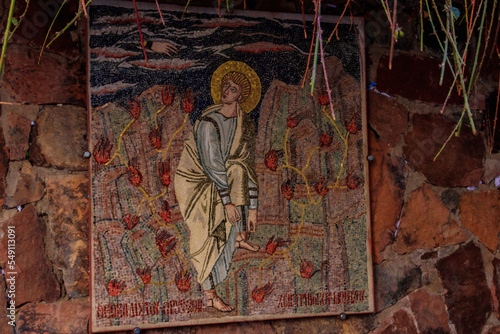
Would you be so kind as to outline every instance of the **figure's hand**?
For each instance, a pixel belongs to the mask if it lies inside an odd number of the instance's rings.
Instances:
[[[237,222],[240,220],[240,216],[238,211],[235,205],[231,203],[224,205],[226,216],[230,223],[234,226],[236,222]]]
[[[248,232],[255,232],[257,223],[257,209],[250,209],[249,212],[248,219],[247,224],[248,222]]]
[[[178,50],[178,49],[174,43],[170,42],[153,42],[151,46],[151,50],[155,52],[167,54],[168,56],[172,56],[173,54],[177,54]]]

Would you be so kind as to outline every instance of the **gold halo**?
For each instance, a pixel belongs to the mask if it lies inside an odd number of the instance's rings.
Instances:
[[[246,100],[240,104],[241,108],[247,113],[251,112],[256,107],[260,100],[262,87],[260,79],[255,71],[245,63],[238,61],[227,61],[218,67],[214,72],[211,79],[211,93],[214,103],[217,104],[221,103],[221,82],[223,77],[230,72],[237,72],[242,74],[250,81],[250,93]]]

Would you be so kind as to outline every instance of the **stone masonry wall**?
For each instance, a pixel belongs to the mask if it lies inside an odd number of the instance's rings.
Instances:
[[[460,136],[452,140],[435,163],[432,159],[453,128],[461,110],[461,98],[453,95],[443,115],[439,110],[450,85],[438,86],[440,60],[428,35],[424,53],[418,50],[415,36],[417,21],[413,15],[415,7],[404,7],[398,15],[406,35],[398,43],[392,70],[388,69],[390,31],[382,9],[375,0],[353,5],[354,14],[364,16],[366,21],[368,82],[378,83],[368,94],[369,150],[374,159],[370,164],[370,174],[376,314],[351,316],[345,320],[335,317],[327,317],[142,331],[146,333],[397,333],[500,333],[500,190],[494,183],[500,181],[500,153],[488,155],[482,129],[475,137],[465,125]],[[39,50],[59,1],[35,1],[9,46],[4,74],[0,81],[0,101],[22,104],[0,104],[0,266],[7,272],[7,226],[16,225],[16,320],[18,333],[43,333],[70,334],[87,333],[89,318],[88,185],[88,164],[83,155],[87,148],[85,28],[83,20],[46,51],[38,65]],[[481,119],[487,97],[497,92],[499,73],[498,59],[492,58],[485,66],[472,102],[477,120]],[[8,323],[5,275],[0,275],[0,333],[11,334],[15,331]],[[270,2],[249,2],[250,9],[300,11],[300,2],[283,0],[268,8]],[[9,1],[1,0],[0,5],[0,30],[4,27]],[[60,16],[68,19],[76,10],[76,1],[71,1]],[[62,29],[64,19],[53,28]],[[22,13],[21,3],[15,12]]]

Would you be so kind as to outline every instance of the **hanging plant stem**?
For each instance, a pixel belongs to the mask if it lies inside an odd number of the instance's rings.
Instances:
[[[442,86],[446,66],[445,63],[447,59],[448,50],[448,46],[449,42],[448,43],[448,38],[445,39],[445,44],[443,54],[443,60],[441,66],[441,73],[439,83],[440,86]],[[446,30],[449,31],[450,27],[450,19],[451,21],[450,11],[448,10],[446,14],[447,16],[446,26]]]
[[[495,35],[493,39],[495,42],[494,46],[495,45],[498,46],[498,38],[500,27],[500,18],[497,18],[497,25]],[[489,58],[491,59],[493,56],[493,54],[495,49],[496,48],[492,47]],[[497,1],[495,0],[495,4]]]
[[[339,39],[338,34],[338,27],[348,7],[351,0],[348,0],[344,7],[344,9],[341,15],[327,41],[325,45],[325,48],[331,40],[332,36],[333,38],[334,33],[336,33],[337,39],[337,40]]]
[[[387,17],[390,24],[391,30],[393,29],[393,24],[389,10],[389,6],[387,2],[387,0],[381,0],[381,2]]]
[[[423,51],[423,42],[424,36],[423,19],[423,0],[420,0],[420,51]]]
[[[49,48],[51,44],[65,32],[71,26],[78,20],[83,13],[83,11],[81,8],[79,11],[71,21],[60,31],[54,37],[46,46],[46,48]],[[86,3],[86,7],[87,7],[91,4],[92,0],[90,0]]]
[[[492,15],[491,18],[486,39],[482,57],[479,66],[478,73],[480,73],[486,54],[486,52],[488,48],[492,30],[493,30],[493,23],[495,19],[495,15]],[[493,0],[493,6],[492,13],[495,13],[496,8],[497,4],[497,0]],[[477,76],[474,81],[474,85],[475,85],[479,77],[480,76]],[[494,48],[492,46],[492,52]],[[498,21],[497,23],[497,28],[498,26]],[[485,10],[486,12],[486,7]]]
[[[133,0],[134,7],[136,16],[137,22],[140,38],[141,46],[143,50],[145,61],[147,65],[148,62],[147,55],[144,43],[143,35],[141,30],[140,19],[137,7],[136,0]]]
[[[191,0],[187,0],[187,2],[182,15],[181,17],[181,21],[183,20],[185,13],[186,13]]]
[[[302,88],[304,88],[307,75],[309,68],[310,62],[312,55],[313,48],[315,43],[314,44],[315,38],[316,26],[317,16],[317,12],[315,12],[315,19],[313,23],[313,34],[312,34],[310,50],[309,54],[306,68],[304,76],[302,82]]]
[[[451,133],[447,139],[438,152],[433,159],[433,161],[437,161],[436,160],[443,150],[448,143],[451,139],[454,134],[459,132],[459,129],[463,120],[464,113],[462,113],[461,117],[458,122],[454,129],[453,129]]]
[[[463,70],[462,69],[458,63],[460,60],[460,58],[455,41],[456,41],[456,37],[454,25],[452,23],[452,27],[453,41],[451,41],[454,48],[454,54],[455,63],[457,66],[461,86],[463,90],[464,106],[464,111],[467,112],[471,127],[474,135],[477,133],[476,130],[472,116],[468,100],[469,95],[466,89],[466,87]],[[459,128],[458,132],[458,134],[460,130]]]
[[[495,114],[494,122],[492,132],[492,136],[490,144],[490,149],[489,153],[491,154],[493,149],[495,136],[497,121],[498,117],[498,113],[500,97],[500,73],[499,76],[499,83],[497,95],[497,100]]]
[[[392,32],[391,45],[389,59],[389,70],[393,69],[392,68],[392,62],[394,50],[394,45],[397,40],[396,35],[397,21],[396,23],[397,4],[397,0],[394,0],[393,9],[392,27]]]
[[[43,54],[44,49],[50,33],[55,22],[67,0],[64,0],[60,6],[53,19],[46,34],[44,41],[41,48],[39,57],[38,62],[39,65]]]
[[[305,16],[304,4],[303,0],[300,0],[301,4],[302,16],[303,25],[304,33],[304,38],[307,39],[306,25]]]
[[[433,21],[429,5],[428,0],[425,0],[428,13],[429,13],[429,20],[431,24],[433,30],[433,34],[436,36],[436,40],[438,43],[442,52],[444,52],[444,48],[438,36],[437,31],[434,24],[434,21]],[[452,72],[453,76],[456,77],[456,75],[453,67],[448,57],[447,56],[446,60],[451,72]]]
[[[313,96],[314,92],[315,83],[317,66],[318,59],[318,55],[320,40],[319,42],[320,36],[319,32],[320,28],[319,25],[316,30],[316,39],[314,55],[313,62],[313,67],[311,81],[310,86],[311,84],[311,96]],[[316,0],[319,2],[322,0]],[[318,21],[319,19],[319,14],[318,16]]]
[[[317,26],[319,45],[321,61],[322,64],[326,89],[330,103],[330,107],[333,120],[335,120],[336,119],[335,114],[333,107],[333,103],[331,95],[331,88],[330,90],[328,79],[326,65],[323,50],[324,52],[322,41],[322,32],[320,23],[320,19],[321,17],[319,12],[317,20]],[[318,11],[320,11],[320,8],[318,8]]]
[[[458,73],[454,75],[454,80],[452,84],[449,89],[447,96],[442,106],[441,110],[440,111],[442,115],[443,113],[445,108],[450,97],[454,87],[455,87],[458,77]]]
[[[451,28],[452,35],[446,30],[442,20],[437,9],[436,5],[435,0],[432,0],[433,6],[435,10],[440,23],[442,29],[445,34],[453,48],[453,54],[454,58],[455,66],[458,72],[460,79],[460,86],[464,93],[464,106],[465,112],[467,112],[473,133],[477,134],[473,120],[472,115],[468,101],[468,96],[463,72],[462,67],[464,65],[464,61],[460,56],[456,43],[456,39],[455,28],[453,23],[451,24]],[[469,44],[469,38],[465,48],[466,51]]]
[[[161,19],[161,21],[164,27],[166,27],[166,24],[165,24],[163,16],[159,5],[158,0],[154,0],[156,1],[157,8]]]
[[[83,10],[85,18],[89,19],[88,18],[88,15],[85,4],[85,0],[80,0],[80,5]]]
[[[11,2],[8,16],[6,26],[4,33],[4,41],[3,43],[2,50],[0,58],[0,75],[1,77],[4,61],[5,61],[5,57],[7,46],[9,40],[9,36],[10,28],[14,11],[15,4],[15,0],[11,0]]]
[[[27,0],[26,2],[26,6],[24,11],[22,15],[19,17],[18,22],[18,23],[10,33],[9,36],[9,43],[10,41],[10,40],[20,25],[27,12],[29,8],[30,0]]]
[[[472,70],[472,71],[469,82],[467,93],[470,94],[472,88],[474,83],[476,82],[475,73],[476,75],[476,69],[478,64],[478,60],[481,44],[485,19],[487,6],[488,6],[488,0],[486,0],[483,9],[482,14],[481,23],[478,29],[479,31],[479,36],[478,38],[476,52],[474,60],[474,64]],[[478,72],[479,74],[479,69]]]

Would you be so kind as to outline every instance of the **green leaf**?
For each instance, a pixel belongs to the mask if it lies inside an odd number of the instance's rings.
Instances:
[[[17,26],[19,23],[19,22],[16,18],[12,18],[11,21],[13,25]]]
[[[404,37],[404,33],[401,28],[397,28],[395,31],[395,38],[398,39],[400,37]]]

